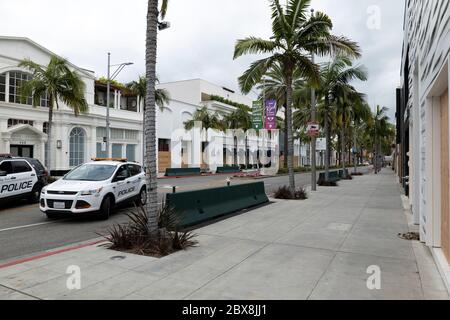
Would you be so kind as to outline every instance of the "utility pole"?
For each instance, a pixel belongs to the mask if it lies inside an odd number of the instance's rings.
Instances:
[[[316,161],[316,136],[312,136],[311,139],[311,190],[313,191],[317,191],[317,184]],[[312,122],[316,122],[316,95],[315,88],[311,86],[311,120]],[[314,53],[314,52],[311,51],[311,60],[314,65],[315,60]],[[314,9],[311,9],[311,16],[314,16]]]

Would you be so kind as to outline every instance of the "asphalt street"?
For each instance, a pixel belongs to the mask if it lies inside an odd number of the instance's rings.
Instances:
[[[1,205],[0,210],[0,264],[15,258],[22,257],[68,245],[97,238],[115,224],[127,222],[128,218],[125,214],[133,206],[123,205],[117,209],[108,221],[103,221],[90,217],[65,218],[50,220],[40,212],[38,205],[30,205],[25,202],[15,201],[17,202]],[[159,193],[159,200],[161,204],[166,193],[172,192],[172,186],[176,185],[178,191],[196,190],[222,186],[226,185],[227,176],[216,176],[194,177],[175,179],[158,179]],[[280,186],[288,184],[288,176],[279,176],[255,180],[238,178],[231,179],[233,184],[251,183],[257,181],[264,181],[267,193],[271,194]],[[296,174],[296,183],[299,188],[310,184],[311,177],[310,173]]]

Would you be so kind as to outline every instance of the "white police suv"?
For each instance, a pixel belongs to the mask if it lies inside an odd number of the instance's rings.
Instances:
[[[127,159],[113,159],[109,160],[99,159],[77,167],[68,173],[62,178],[42,189],[40,201],[40,210],[46,214],[48,218],[53,218],[58,214],[65,214],[98,213],[102,219],[108,219],[112,210],[116,204],[126,201],[134,200],[140,205],[145,205],[147,198],[145,174],[141,166],[135,163],[127,162]]]
[[[47,183],[48,174],[46,169],[37,159],[12,157],[11,155],[0,155],[0,203],[6,200],[21,199],[28,199],[30,203],[37,203],[42,189]]]

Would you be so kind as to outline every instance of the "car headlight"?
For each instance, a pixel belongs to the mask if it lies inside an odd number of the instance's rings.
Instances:
[[[47,188],[45,187],[41,189],[41,194],[45,195],[47,190]]]
[[[81,194],[83,196],[97,195],[98,194],[103,190],[103,187],[100,188],[91,190],[82,191]]]

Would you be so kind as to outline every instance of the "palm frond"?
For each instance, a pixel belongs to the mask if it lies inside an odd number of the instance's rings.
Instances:
[[[248,37],[244,39],[238,40],[235,46],[234,59],[236,59],[241,56],[247,54],[257,54],[272,53],[277,47],[277,43],[273,41],[269,40],[265,40],[260,38],[254,37]]]

